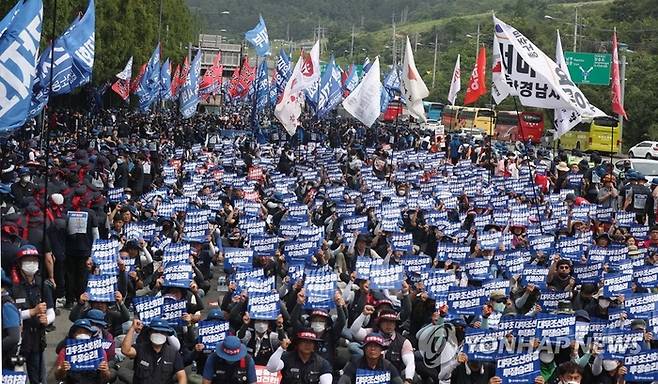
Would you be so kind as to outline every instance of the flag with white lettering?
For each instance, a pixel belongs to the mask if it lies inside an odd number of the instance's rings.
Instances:
[[[460,55],[458,55],[456,61],[455,66],[453,72],[451,83],[449,91],[448,100],[454,106],[457,94],[460,90],[461,86],[460,81],[461,83],[460,64]]]
[[[285,88],[288,80],[292,74],[291,58],[290,58],[283,48],[281,48],[279,55],[277,59],[276,71],[277,75],[276,79],[277,97],[281,97],[279,96],[282,95]]]
[[[147,112],[152,104],[158,96],[160,88],[160,43],[158,43],[153,52],[146,66],[145,71],[140,80],[139,84],[135,93],[139,99],[139,108],[141,112]]]
[[[171,85],[171,65],[168,57],[161,67],[160,76],[160,96],[162,100],[172,100]]]
[[[197,106],[199,102],[199,96],[198,92],[199,88],[199,82],[201,65],[200,61],[202,52],[198,50],[194,59],[193,60],[185,82],[181,87],[180,96],[180,109],[181,113],[184,118],[189,118],[195,114]]]
[[[124,101],[128,99],[130,91],[131,72],[132,68],[133,59],[132,55],[126,64],[126,65],[122,71],[116,75],[117,81],[112,85],[111,89],[121,97]]]
[[[320,119],[327,115],[330,112],[342,101],[341,73],[339,69],[336,65],[334,56],[332,55],[326,69],[321,81],[321,85],[319,93],[318,103],[316,116]]]
[[[482,96],[486,94],[486,80],[485,82],[486,74],[486,47],[480,47],[480,48],[475,65],[470,77],[468,86],[464,100],[464,105],[468,105],[474,103]]]
[[[253,45],[255,49],[258,56],[267,56],[271,55],[270,48],[269,39],[267,29],[264,21],[262,17],[263,16],[259,16],[259,22],[252,30],[245,32],[245,40],[246,40]]]
[[[199,86],[199,94],[204,95],[217,94],[221,88],[222,80],[223,66],[221,63],[221,52],[218,52],[213,61],[211,67],[207,69],[203,76]]]
[[[582,121],[581,115],[574,110],[569,110],[562,108],[560,109],[555,109],[554,114],[554,124],[556,128],[558,137],[570,130]],[[559,31],[557,31],[556,50],[555,59],[556,57],[556,63],[564,72],[567,77],[571,80],[570,74],[564,56]]]
[[[525,106],[554,109],[559,108],[572,109],[586,117],[604,116],[605,114],[591,104],[580,90],[557,64],[547,56],[526,37],[514,28],[498,19],[494,15],[495,34],[499,44],[502,66],[509,75],[511,82],[509,86],[517,91],[521,102]]]
[[[269,103],[269,88],[268,73],[267,60],[263,60],[259,65],[257,74],[256,79],[254,83],[255,91],[254,96],[256,99],[256,112],[260,112],[264,111],[267,107]]]
[[[0,38],[4,33],[8,27],[20,10],[23,3],[23,1],[18,0],[20,1],[16,1],[16,3],[12,9],[8,12],[2,20],[0,20]]]
[[[181,69],[180,64],[178,64],[172,76],[171,85],[171,90],[172,96],[174,100],[177,100],[178,96],[178,92],[180,84],[179,83],[180,73]]]
[[[394,65],[385,77],[383,82],[383,86],[381,91],[380,104],[380,112],[386,111],[390,102],[395,96],[396,92],[400,92],[400,72],[398,66]]]
[[[611,78],[612,76],[611,85],[611,101],[612,111],[617,114],[627,119],[627,115],[624,108],[621,98],[622,96],[620,82],[619,62],[618,55],[618,46],[616,32],[616,28],[613,33],[612,42],[612,61]]]
[[[0,59],[0,115],[0,133],[6,133],[20,127],[25,123],[30,106],[32,86],[36,68],[42,27],[43,5],[41,0],[29,0],[22,3],[21,8],[7,24],[6,29],[0,38],[0,51],[2,55]]]

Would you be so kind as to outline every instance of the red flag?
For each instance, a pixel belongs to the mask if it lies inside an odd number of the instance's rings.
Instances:
[[[240,68],[234,72],[230,82],[229,92],[232,97],[243,97],[247,95],[250,87],[255,78],[255,67],[251,67],[247,56],[245,56],[243,60]]]
[[[130,93],[131,85],[130,80],[125,80],[119,79],[112,85],[111,89],[115,92],[125,101],[128,99]]]
[[[221,65],[221,53],[218,53],[214,59],[212,65],[205,73],[201,81],[199,89],[199,94],[216,94],[220,88],[222,81],[223,65]]]
[[[140,70],[137,76],[131,81],[130,86],[130,92],[133,93],[137,90],[138,87],[142,77],[146,69],[148,63],[144,63],[140,68]]]
[[[238,84],[240,77],[240,68],[236,68],[233,73],[231,79],[229,83],[229,87],[228,91],[231,97],[235,97],[238,96],[238,89],[237,91]]]
[[[621,101],[621,95],[620,76],[619,69],[618,48],[616,29],[613,33],[612,46],[612,73],[611,96],[612,111],[617,114],[627,119],[627,115],[624,109],[624,107]]]
[[[172,76],[171,85],[171,93],[174,98],[176,98],[179,87],[179,83],[180,73],[181,69],[180,64],[178,64]]]
[[[190,69],[190,64],[189,59],[186,55],[184,62],[180,75],[180,77],[178,80],[178,84],[179,88],[187,81],[187,77]]]
[[[464,105],[468,105],[477,101],[479,97],[485,95],[487,91],[485,79],[486,63],[486,51],[485,47],[481,47],[478,54],[476,64],[471,74],[467,91],[464,100]]]

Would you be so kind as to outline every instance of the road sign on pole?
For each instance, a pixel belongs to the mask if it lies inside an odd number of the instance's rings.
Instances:
[[[582,84],[608,86],[610,82],[611,56],[612,55],[605,53],[565,52],[565,60],[569,70],[572,80],[577,84]]]

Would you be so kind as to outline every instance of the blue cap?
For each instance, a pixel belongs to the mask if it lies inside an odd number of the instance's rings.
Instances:
[[[71,328],[71,330],[75,329],[76,328],[81,328],[86,330],[93,334],[94,333],[94,329],[91,323],[88,319],[77,319],[73,324]]]
[[[107,323],[105,319],[105,313],[102,311],[98,309],[90,309],[86,314],[85,318],[87,319],[94,325],[102,327],[106,327]]]
[[[654,185],[658,185],[658,178],[653,178],[651,184]]]
[[[153,331],[159,332],[169,336],[174,334],[174,330],[171,327],[168,322],[160,318],[153,318],[149,324],[149,328]]]
[[[212,309],[207,315],[206,320],[225,320],[225,318],[223,313],[220,309],[214,308],[216,309]]]
[[[245,357],[247,353],[246,346],[235,336],[227,336],[224,340],[218,343],[216,347],[215,352],[219,357],[229,362],[235,362]]]

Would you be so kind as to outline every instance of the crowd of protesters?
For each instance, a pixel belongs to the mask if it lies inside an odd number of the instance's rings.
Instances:
[[[92,118],[64,111],[51,115],[47,141],[32,124],[4,140],[1,148],[2,370],[26,372],[29,383],[45,383],[50,375],[65,383],[256,383],[263,372],[280,373],[280,383],[504,383],[511,378],[499,376],[495,359],[479,358],[466,349],[466,339],[473,331],[506,330],[501,355],[527,346],[527,354],[538,353],[538,367],[527,380],[531,383],[623,383],[628,372],[623,357],[611,358],[599,340],[603,328],[642,335],[637,343],[641,351],[654,349],[653,313],[627,311],[624,302],[637,295],[650,296],[658,287],[658,279],[629,280],[622,290],[607,289],[605,276],[631,274],[658,265],[658,227],[654,227],[658,180],[649,181],[627,164],[616,170],[599,155],[559,152],[525,143],[505,143],[457,135],[441,137],[402,122],[365,129],[354,121],[340,118],[318,122],[306,119],[295,136],[289,137],[272,121],[251,130],[248,110],[180,120],[168,114],[140,115],[122,111],[105,111]],[[569,315],[588,337],[573,337],[566,345],[525,338],[503,325],[511,319],[540,318]],[[258,290],[245,275],[273,282],[268,291],[276,297],[278,313],[266,318],[249,313],[249,301]],[[67,345],[102,338],[103,352],[91,371],[75,369]],[[109,270],[98,262],[102,244],[109,244],[116,289],[109,299],[93,296],[88,283]],[[154,297],[185,303],[179,318],[142,318],[135,304]],[[184,285],[167,277],[168,257],[183,244],[190,250],[183,262],[192,273]],[[486,287],[474,311],[460,311],[446,295],[456,289],[467,292]],[[200,342],[199,324],[226,324],[226,332],[212,349]],[[402,278],[386,289],[370,277],[376,266],[386,271],[402,270]],[[329,277],[334,288],[326,298],[310,284],[316,272]],[[70,319],[66,340],[52,340],[56,317]],[[601,262],[594,279],[585,279],[574,270]],[[270,251],[254,251],[255,240],[274,239]],[[234,262],[235,249],[248,251],[248,264]],[[45,353],[58,355],[54,366],[45,367]],[[312,243],[301,258],[296,247]],[[538,280],[529,271],[548,271]],[[561,299],[545,305],[550,294]]]

